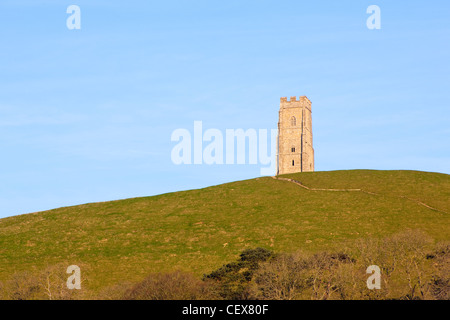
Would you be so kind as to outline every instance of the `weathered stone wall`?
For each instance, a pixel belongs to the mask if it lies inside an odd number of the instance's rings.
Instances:
[[[280,98],[280,104],[278,128],[278,143],[277,166],[277,174],[281,174],[299,172],[314,171],[314,154],[312,136],[312,128],[311,101],[305,96],[301,96],[297,101],[297,97],[291,97],[289,102],[286,97]]]

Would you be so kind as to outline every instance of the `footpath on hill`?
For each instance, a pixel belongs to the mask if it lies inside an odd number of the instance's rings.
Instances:
[[[311,188],[303,184],[299,181],[294,179],[278,177],[279,176],[272,176],[272,178],[276,180],[287,181],[295,184],[301,187],[310,191],[321,191],[342,192],[361,192],[366,193],[372,195],[380,195],[377,193],[371,192],[361,189],[335,189],[315,188]],[[396,196],[396,197],[405,199],[414,202],[427,208],[435,211],[443,213],[448,214],[447,212],[437,209],[426,204],[418,200],[414,199],[404,196]]]

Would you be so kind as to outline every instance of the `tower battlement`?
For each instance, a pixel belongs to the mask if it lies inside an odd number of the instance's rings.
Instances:
[[[305,96],[299,96],[298,100],[296,96],[291,96],[289,100],[288,99],[287,97],[281,97],[280,100],[280,106],[283,107],[288,107],[292,105],[292,104],[299,103],[309,105],[311,104],[311,101]]]
[[[314,152],[312,140],[312,128],[311,101],[305,96],[299,96],[299,99],[295,96],[291,96],[289,101],[286,97],[280,97],[280,106],[278,128],[277,167],[277,174],[281,174],[299,172],[314,171]]]

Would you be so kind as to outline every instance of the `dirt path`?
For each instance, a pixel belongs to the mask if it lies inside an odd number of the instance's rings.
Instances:
[[[367,191],[360,189],[331,189],[315,188],[311,188],[304,185],[300,182],[300,181],[288,178],[285,178],[274,176],[271,177],[276,180],[287,181],[295,184],[301,187],[310,191],[321,191],[342,192],[361,192],[372,195],[379,195],[379,194],[372,192]],[[406,197],[407,196],[396,196],[394,197],[405,199],[416,203],[434,211],[435,211],[447,214],[447,212],[434,208],[420,201]]]

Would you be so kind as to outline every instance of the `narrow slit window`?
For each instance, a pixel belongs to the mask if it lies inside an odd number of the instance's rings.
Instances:
[[[292,160],[292,166],[294,166],[294,160]]]
[[[296,120],[295,116],[292,116],[291,121],[291,126],[296,126]]]

